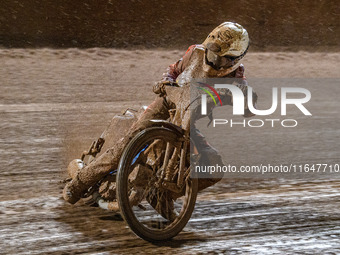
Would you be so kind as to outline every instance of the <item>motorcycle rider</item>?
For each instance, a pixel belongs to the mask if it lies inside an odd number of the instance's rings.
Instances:
[[[151,124],[149,120],[154,119],[169,119],[169,109],[174,109],[178,103],[171,99],[166,92],[167,88],[180,89],[173,87],[183,84],[193,78],[207,78],[226,77],[242,79],[242,84],[238,85],[246,96],[246,88],[247,86],[244,74],[244,67],[240,62],[247,52],[249,44],[249,39],[247,31],[239,24],[232,22],[224,22],[213,30],[202,44],[190,46],[184,56],[174,64],[170,65],[163,77],[163,79],[154,86],[153,91],[158,95],[124,137],[119,140],[114,147],[109,149],[98,158],[93,161],[78,172],[74,178],[64,187],[63,196],[65,200],[72,204],[76,203],[88,189],[94,185],[114,169],[117,169],[120,158],[124,148],[137,131],[147,128]],[[209,159],[215,164],[223,164],[221,158],[215,149],[209,145],[198,131],[193,134],[196,140],[209,156]],[[215,178],[199,180],[199,190],[209,187],[219,181],[223,177],[219,176]],[[232,105],[232,96],[229,91],[225,91],[224,95],[220,95],[224,104]],[[245,104],[245,117],[252,116]],[[253,97],[256,102],[256,95]]]

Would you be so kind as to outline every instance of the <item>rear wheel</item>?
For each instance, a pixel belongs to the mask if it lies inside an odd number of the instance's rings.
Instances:
[[[170,129],[159,127],[153,127],[142,131],[133,138],[126,148],[121,158],[117,178],[117,197],[122,215],[125,220],[134,233],[146,240],[151,241],[157,241],[170,239],[178,234],[185,226],[189,220],[193,211],[195,205],[197,194],[197,179],[190,178],[190,164],[186,161],[186,174],[184,177],[184,183],[180,190],[165,188],[164,181],[164,176],[162,169],[164,162],[166,148],[170,148],[170,158],[174,158],[173,175],[167,178],[169,186],[175,187],[177,182],[180,157],[175,154],[175,148],[181,149],[180,135]]]

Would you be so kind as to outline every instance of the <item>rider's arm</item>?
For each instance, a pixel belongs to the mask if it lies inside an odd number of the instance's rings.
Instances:
[[[175,83],[177,78],[185,69],[196,46],[197,45],[191,45],[187,50],[183,57],[180,59],[175,63],[171,65],[167,68],[167,72],[163,74],[162,82],[163,81],[168,81],[172,83]]]
[[[191,57],[196,46],[197,45],[191,45],[186,52],[183,57],[173,64],[168,67],[166,73],[163,73],[163,77],[161,81],[156,83],[155,84],[153,88],[153,92],[157,94],[162,95],[166,92],[164,86],[169,85],[176,85],[176,80],[179,75],[184,71],[188,64]]]
[[[241,64],[238,68],[227,76],[230,80],[229,82],[234,85],[238,87],[242,92],[244,96],[245,107],[244,108],[244,117],[250,117],[255,115],[249,111],[247,100],[248,88],[248,83],[244,74],[245,67]],[[218,94],[220,95],[221,99],[223,105],[233,105],[233,97],[231,91],[227,89],[218,89]],[[207,111],[209,118],[212,118],[212,110],[216,107],[214,102],[211,97],[207,97]],[[192,117],[197,120],[205,116],[200,114],[201,106],[197,104],[197,107],[192,107],[195,109],[192,113]],[[253,104],[256,109],[257,95],[253,90]]]
[[[242,91],[245,98],[245,112],[244,117],[251,117],[255,115],[249,111],[247,102],[248,87],[248,83],[245,74],[245,69],[243,64],[240,64],[240,65],[236,70],[231,73],[229,77],[231,78],[235,78],[234,83],[235,86],[239,87]],[[221,93],[223,93],[223,97],[222,101],[224,105],[233,105],[233,98],[231,93],[229,90],[225,90]],[[257,94],[253,90],[253,104],[256,109],[257,98],[258,98]]]

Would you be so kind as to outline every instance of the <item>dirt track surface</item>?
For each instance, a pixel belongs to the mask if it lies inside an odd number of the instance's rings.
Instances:
[[[0,176],[0,247],[3,254],[112,254],[155,253],[189,254],[196,253],[258,254],[340,254],[340,248],[340,183],[340,179],[284,180],[226,180],[200,194],[192,219],[184,230],[174,240],[157,244],[151,244],[136,237],[118,216],[100,209],[81,205],[71,206],[60,199],[63,185],[59,182],[65,177],[65,166],[69,160],[79,156],[92,140],[98,137],[113,115],[128,107],[138,107],[151,101],[154,96],[151,91],[151,85],[161,76],[168,64],[178,59],[183,53],[178,51],[131,51],[91,49],[81,51],[76,49],[62,50],[4,50],[0,51],[1,59],[0,114],[1,118],[0,131],[1,170]],[[249,77],[319,77],[338,78],[340,53],[300,53],[250,53],[244,62]]]

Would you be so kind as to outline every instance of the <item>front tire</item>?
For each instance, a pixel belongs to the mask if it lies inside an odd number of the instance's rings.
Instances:
[[[179,233],[186,225],[190,218],[195,206],[198,189],[197,179],[192,179],[189,175],[185,182],[184,195],[180,198],[173,198],[174,204],[181,207],[179,212],[174,219],[165,219],[164,216],[161,218],[159,211],[155,210],[155,206],[151,208],[150,198],[148,203],[141,201],[138,206],[130,204],[131,184],[129,177],[135,164],[136,158],[140,156],[140,152],[151,144],[156,141],[161,141],[160,144],[174,143],[179,141],[180,135],[174,131],[161,127],[153,127],[144,130],[137,134],[130,142],[125,149],[120,161],[117,179],[117,198],[122,216],[134,233],[140,237],[148,241],[158,241],[171,239]],[[143,185],[143,194],[150,194],[150,190],[155,191],[156,189],[153,180],[157,178],[157,169],[153,168],[152,176]],[[153,224],[150,226],[149,218],[153,218]],[[146,212],[146,205],[149,205],[150,209]],[[156,225],[154,218],[159,222]],[[155,192],[160,195],[160,190]],[[148,221],[144,220],[145,217],[149,219]],[[164,149],[162,153],[164,159]]]

